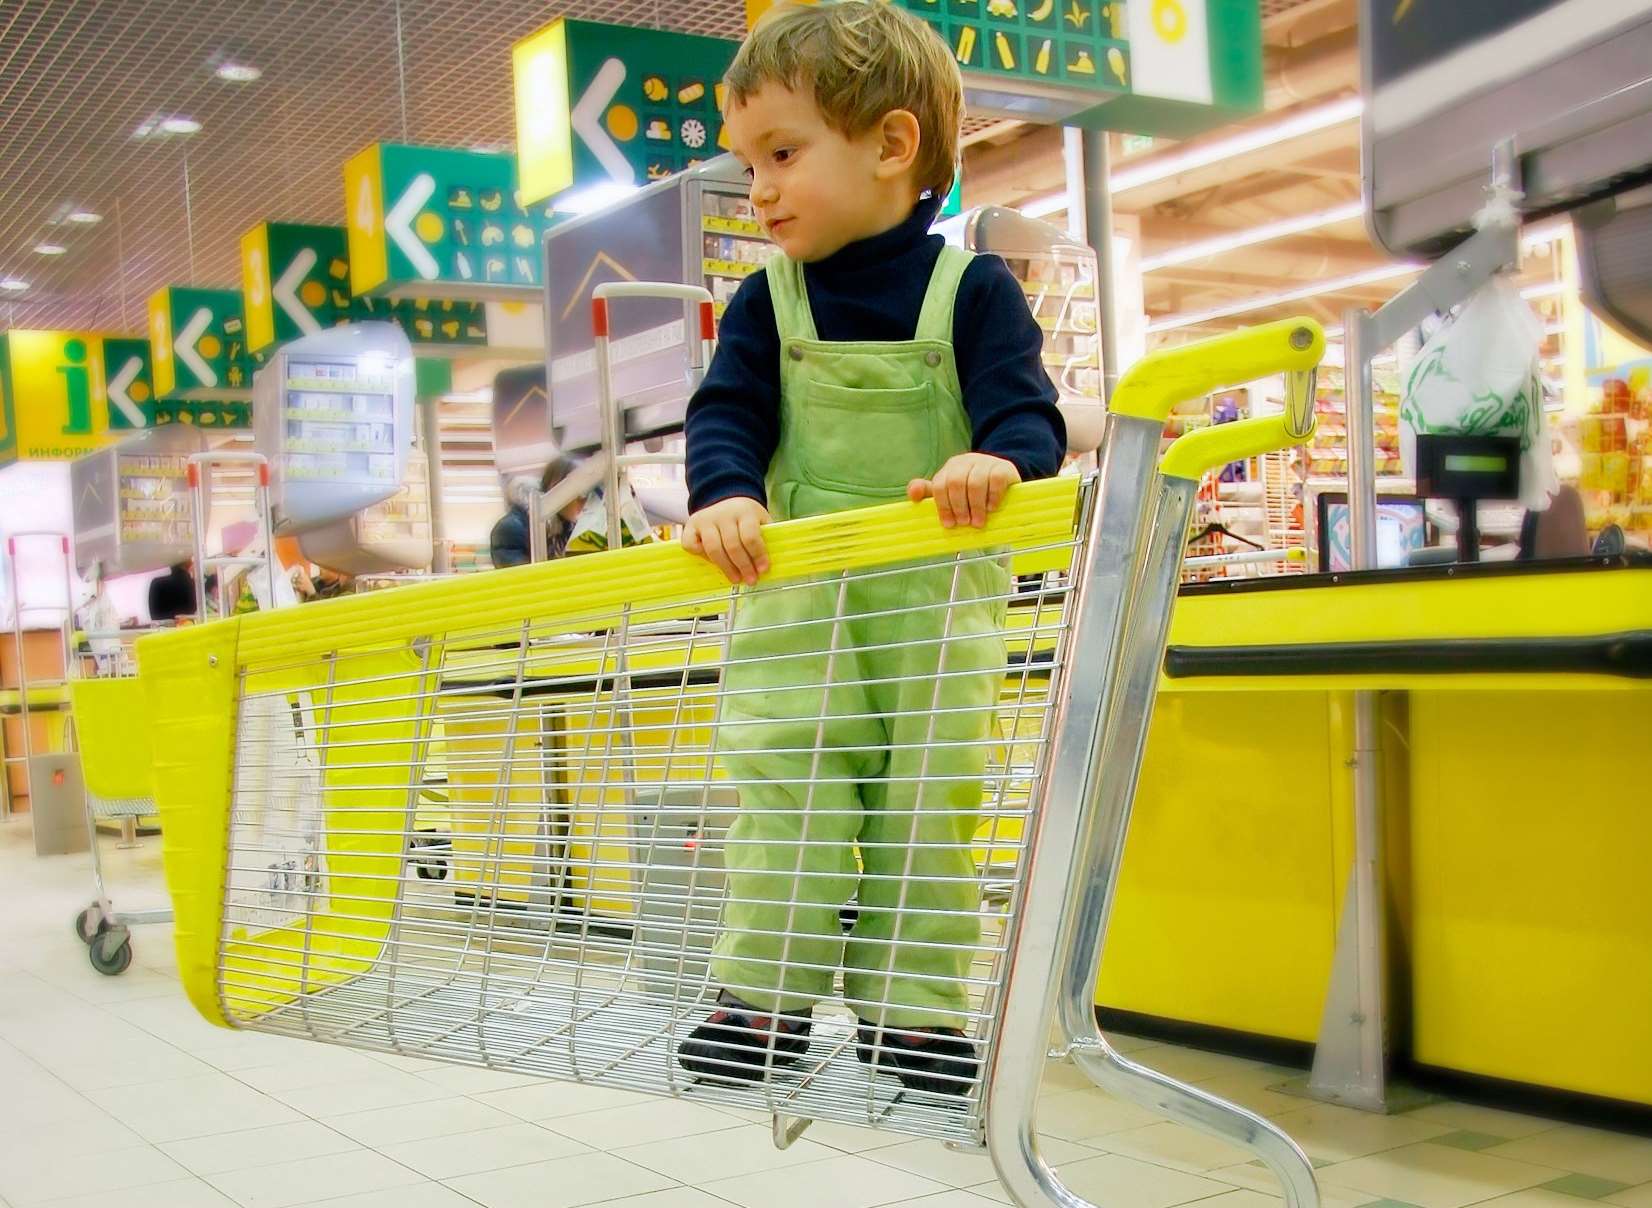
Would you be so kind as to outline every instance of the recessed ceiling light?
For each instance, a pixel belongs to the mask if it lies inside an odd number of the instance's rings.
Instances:
[[[157,127],[160,132],[176,135],[193,135],[203,128],[200,122],[187,116],[177,115],[163,118]]]
[[[68,249],[63,245],[49,242],[42,242],[35,245],[33,249],[37,254],[48,256],[55,256],[64,254]]]
[[[262,77],[262,70],[255,66],[230,61],[223,63],[216,68],[216,75],[227,82],[243,83],[254,82]]]
[[[26,290],[30,287],[28,282],[18,278],[12,277],[0,279],[0,289],[12,292],[21,292]]]
[[[65,221],[78,224],[89,225],[101,222],[103,218],[101,214],[85,209],[73,209],[65,217]]]

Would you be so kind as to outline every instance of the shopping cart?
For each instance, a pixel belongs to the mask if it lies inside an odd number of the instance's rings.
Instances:
[[[74,919],[74,932],[87,946],[89,962],[98,972],[112,976],[126,971],[133,958],[129,928],[134,925],[171,921],[172,911],[163,908],[116,911],[109,892],[100,851],[99,823],[116,822],[122,826],[126,846],[134,846],[138,821],[158,816],[152,779],[153,754],[148,713],[130,647],[138,632],[125,630],[114,633],[85,632],[78,636],[97,646],[115,643],[114,651],[93,657],[94,675],[72,675],[69,683],[73,744],[80,756],[95,897]],[[155,627],[154,632],[167,632],[171,627]],[[82,661],[71,659],[71,669]]]
[[[1316,323],[1293,319],[1146,358],[1119,384],[1096,476],[1020,485],[984,529],[941,529],[931,504],[897,504],[770,526],[771,572],[754,592],[732,592],[711,567],[672,544],[650,545],[221,621],[139,641],[182,982],[204,1017],[226,1026],[766,1110],[782,1146],[813,1120],[840,1120],[989,1150],[1016,1203],[1081,1206],[1036,1152],[1034,1109],[1057,1010],[1067,1054],[1107,1090],[1249,1148],[1277,1174],[1292,1205],[1317,1203],[1312,1169],[1294,1143],[1263,1119],[1118,1057],[1098,1031],[1090,1003],[1197,481],[1211,466],[1306,439],[1312,409],[1229,424],[1181,438],[1160,461],[1160,439],[1171,402],[1272,373],[1311,374],[1324,345]],[[959,739],[954,708],[924,698],[945,678],[980,680],[982,667],[947,668],[952,597],[888,606],[875,619],[913,617],[941,658],[918,682],[891,676],[877,714],[906,721],[876,746],[891,793],[946,795],[950,778],[927,771],[942,748],[984,747],[983,791],[960,841],[921,840],[929,857],[945,847],[982,902],[966,921],[964,1030],[980,1070],[946,1094],[911,1088],[856,1059],[856,1017],[835,990],[821,997],[805,1058],[754,1083],[693,1078],[676,1060],[681,1039],[708,1015],[718,988],[709,963],[728,889],[729,823],[747,781],[730,773],[728,710],[755,655],[742,643],[741,612],[789,592],[838,603],[813,625],[825,661],[857,658],[868,613],[843,603],[915,574],[981,582],[971,568],[1008,564],[995,633],[1006,651],[995,726]],[[860,834],[860,883],[882,877],[890,948],[934,947],[920,881],[946,882],[949,873],[911,874],[910,838],[925,810],[885,811],[883,829]],[[424,768],[438,721],[445,736],[453,846],[445,881],[422,878],[410,853]],[[815,760],[806,792],[830,791],[839,755],[804,729],[794,753]]]

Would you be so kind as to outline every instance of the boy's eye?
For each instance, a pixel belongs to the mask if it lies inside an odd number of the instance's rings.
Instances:
[[[779,148],[772,153],[772,158],[778,163],[785,163],[795,155],[795,149],[791,148]]]

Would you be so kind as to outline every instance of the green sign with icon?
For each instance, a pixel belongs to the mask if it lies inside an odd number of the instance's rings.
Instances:
[[[344,176],[351,290],[358,297],[391,293],[444,297],[530,294],[540,285],[540,242],[548,221],[546,209],[529,210],[518,204],[515,159],[512,155],[384,143],[370,146],[345,163]]]
[[[149,338],[155,397],[164,400],[250,400],[252,375],[258,363],[248,348],[241,291],[173,286],[158,290],[149,300]]]
[[[522,198],[530,204],[597,183],[640,184],[663,178],[727,151],[721,120],[722,80],[740,44],[734,41],[661,30],[560,19],[512,47]]]
[[[258,354],[287,341],[347,323],[378,320],[398,323],[413,343],[477,346],[487,341],[485,307],[477,301],[410,299],[395,301],[377,295],[354,296],[351,291],[347,231],[344,227],[264,222],[247,233],[242,240],[243,295],[245,299],[249,343]]]

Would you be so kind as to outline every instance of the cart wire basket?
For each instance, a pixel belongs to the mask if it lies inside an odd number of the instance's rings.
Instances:
[[[194,1006],[221,1026],[761,1109],[784,1146],[812,1120],[835,1120],[988,1149],[1017,1203],[1081,1205],[1037,1153],[1032,1112],[1057,1016],[1067,1054],[1109,1090],[1252,1149],[1280,1178],[1290,1204],[1316,1203],[1311,1166],[1285,1135],[1258,1117],[1118,1057],[1097,1030],[1090,1002],[1197,481],[1208,467],[1307,438],[1312,406],[1185,436],[1159,459],[1165,412],[1175,400],[1272,372],[1310,375],[1324,346],[1317,324],[1294,319],[1147,358],[1119,385],[1097,475],[1020,485],[983,529],[941,527],[932,504],[900,503],[769,526],[770,571],[756,588],[733,590],[708,563],[664,542],[229,619],[139,641],[181,975]],[[806,1047],[789,1065],[770,1048],[756,1077],[694,1074],[680,1061],[683,1040],[717,1010],[719,989],[732,968],[776,995],[757,1025],[773,1039],[781,1014],[813,1010]],[[885,1035],[913,1037],[918,1013],[962,1031],[956,1073],[911,1085],[882,1061]],[[415,816],[436,738],[444,745],[452,839],[443,880],[421,875]]]

